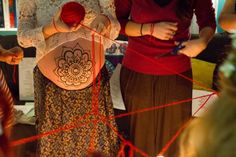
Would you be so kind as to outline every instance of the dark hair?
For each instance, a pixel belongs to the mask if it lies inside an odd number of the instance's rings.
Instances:
[[[176,12],[177,16],[182,19],[191,18],[191,14],[193,6],[193,1],[195,0],[179,0],[177,1]]]

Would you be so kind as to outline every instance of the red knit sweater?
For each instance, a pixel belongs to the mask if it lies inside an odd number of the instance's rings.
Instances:
[[[172,40],[166,41],[160,40],[150,36],[134,37],[129,37],[129,42],[125,56],[123,60],[123,65],[128,68],[137,72],[148,74],[157,75],[167,75],[184,72],[191,68],[190,60],[187,56],[183,55],[172,56],[156,58],[158,56],[162,54],[171,52],[175,46],[174,41],[179,41],[188,40],[190,37],[189,28],[191,23],[191,19],[182,20],[178,18],[175,12],[176,4],[177,0],[173,0],[166,7],[161,7],[152,0],[116,0],[116,9],[117,17],[121,24],[121,34],[125,34],[125,27],[130,17],[133,22],[140,23],[152,23],[161,21],[178,22],[178,30],[176,34]],[[214,9],[213,9],[211,0],[195,0],[192,10],[192,15],[195,13],[197,17],[197,20],[200,30],[205,27],[209,26],[215,29],[216,26]]]

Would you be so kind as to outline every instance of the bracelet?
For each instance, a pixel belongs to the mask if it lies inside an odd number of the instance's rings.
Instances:
[[[141,24],[140,31],[140,35],[143,36],[142,29],[143,31],[143,24]]]
[[[154,25],[155,24],[151,23],[150,32],[151,37],[152,36],[154,32]]]
[[[61,32],[57,29],[55,22],[54,18],[53,17],[53,24],[54,28],[57,32]]]

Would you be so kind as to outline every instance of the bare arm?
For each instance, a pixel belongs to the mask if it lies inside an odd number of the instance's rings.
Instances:
[[[224,5],[223,9],[219,17],[219,23],[222,28],[227,31],[229,31],[235,29],[236,29],[236,22],[235,5],[235,0],[226,0],[225,4]]]
[[[212,38],[215,32],[215,31],[216,30],[211,27],[204,27],[201,31],[200,29],[199,35],[199,39],[203,41],[206,45],[207,47],[207,45]]]
[[[189,57],[195,57],[203,51],[207,46],[209,42],[212,38],[214,34],[215,30],[211,27],[203,27],[199,33],[199,38],[197,39],[190,40],[182,43],[182,46],[184,46],[184,48],[180,50],[179,49],[179,53],[181,53]],[[176,42],[176,46],[177,45],[180,43]]]
[[[150,34],[149,30],[150,32],[150,24],[143,24],[143,27],[142,24],[136,23],[132,21],[130,21],[126,24],[125,29],[125,33],[129,36],[131,36],[136,37],[144,35],[148,35]]]
[[[212,5],[212,1],[211,0],[207,0],[203,1],[205,2],[203,5],[202,0],[197,0],[195,6],[195,13],[197,18],[197,22],[199,27],[199,38],[183,42],[182,45],[184,48],[178,51],[183,54],[184,54],[189,57],[194,57],[201,53],[207,46],[209,42],[213,36],[215,31],[216,26],[215,17],[215,13],[214,9]]]
[[[177,30],[177,23],[164,21],[163,22],[153,23],[148,23],[142,24],[136,23],[132,21],[130,21],[126,24],[125,31],[128,36],[139,36],[150,35],[158,39],[163,40],[167,40],[172,39],[175,34]]]

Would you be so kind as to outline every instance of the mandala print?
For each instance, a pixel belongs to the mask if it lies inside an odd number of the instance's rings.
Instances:
[[[55,70],[56,75],[59,77],[61,82],[68,86],[79,86],[83,83],[87,82],[90,77],[91,77],[92,73],[92,62],[89,55],[90,53],[85,51],[81,48],[79,44],[78,44],[73,48],[65,47],[62,49],[62,53],[61,57],[57,58],[56,61],[57,67]]]

